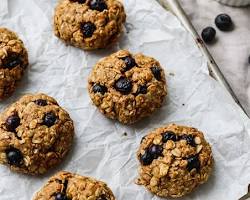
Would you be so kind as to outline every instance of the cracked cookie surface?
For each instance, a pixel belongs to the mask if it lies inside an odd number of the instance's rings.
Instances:
[[[145,186],[151,192],[161,197],[168,197],[177,198],[185,195],[193,191],[198,186],[206,182],[211,174],[213,166],[213,160],[211,147],[204,138],[203,133],[194,128],[171,124],[171,125],[159,128],[151,132],[142,139],[140,147],[137,153],[138,160],[140,161],[139,177],[137,181],[137,184]]]
[[[73,140],[74,130],[73,122],[67,112],[59,106],[55,99],[44,94],[31,94],[29,95],[25,95],[16,102],[9,106],[0,116],[0,163],[9,166],[11,170],[24,173],[33,174],[43,174],[52,167],[60,163],[70,148]]]
[[[0,28],[0,100],[2,100],[12,95],[16,88],[18,80],[19,81],[20,81],[28,64],[28,54],[26,49],[25,48],[23,43],[18,37],[15,33],[5,28]]]
[[[162,106],[164,98],[167,94],[166,83],[164,71],[159,62],[153,58],[140,54],[131,54],[129,51],[121,50],[113,54],[100,60],[94,67],[89,77],[88,84],[88,88],[90,96],[93,102],[104,115],[112,119],[116,119],[125,124],[130,124],[150,115],[158,108]]]
[[[118,38],[122,31],[126,18],[125,10],[122,4],[119,0],[61,0],[57,6],[55,10],[54,19],[54,29],[55,35],[61,39],[68,44],[84,49],[88,50],[95,49],[104,48],[113,43],[117,41]]]
[[[106,183],[97,180],[93,178],[81,176],[79,175],[64,171],[62,171],[51,177],[47,183],[43,187],[40,191],[35,194],[33,200],[72,200],[70,199],[79,200],[115,200],[115,198],[112,192]]]

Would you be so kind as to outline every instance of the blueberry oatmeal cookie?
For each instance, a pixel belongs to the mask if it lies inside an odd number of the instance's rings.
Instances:
[[[59,106],[56,100],[44,94],[36,94],[34,95],[25,95],[19,100],[8,107],[0,116],[0,163],[9,166],[11,170],[29,174],[42,174],[52,167],[60,163],[65,155],[69,150],[72,143],[74,132],[73,122],[67,112]]]
[[[161,106],[166,95],[167,94],[166,83],[164,72],[158,61],[151,57],[140,54],[132,54],[125,50],[120,50],[120,51],[102,59],[97,63],[89,77],[88,88],[90,96],[93,102],[103,114],[112,119],[116,119],[125,124],[130,124],[135,122],[144,117],[148,116]]]
[[[79,200],[116,200],[112,192],[106,184],[106,183],[99,181],[89,177],[80,176],[80,175],[64,171],[61,171],[49,179],[45,186],[34,196],[33,200],[72,200],[70,199]]]
[[[193,128],[171,124],[171,125],[154,130],[142,139],[140,147],[137,153],[137,156],[141,164],[139,172],[139,177],[137,181],[137,184],[145,186],[151,192],[161,197],[170,197],[175,198],[183,196],[193,191],[198,186],[206,182],[211,174],[213,166],[213,160],[211,147],[204,138],[203,133],[194,128]]]
[[[18,81],[20,81],[28,64],[28,54],[26,49],[25,48],[23,43],[18,37],[15,33],[5,28],[0,28],[0,100],[2,100],[12,95],[15,90]]]
[[[125,10],[122,4],[119,0],[60,0],[60,1],[55,10],[54,21],[54,29],[55,35],[67,43],[80,48],[88,50],[95,49],[104,48],[118,40],[117,39],[122,31],[126,18]]]

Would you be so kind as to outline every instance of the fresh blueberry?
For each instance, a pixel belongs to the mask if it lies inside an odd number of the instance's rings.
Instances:
[[[135,59],[130,56],[127,56],[120,59],[124,60],[126,67],[124,70],[127,71],[136,66],[137,65]]]
[[[161,80],[161,69],[159,67],[155,66],[150,68],[152,69],[151,70],[155,78],[159,81]]]
[[[82,23],[80,28],[81,28],[82,33],[86,39],[87,38],[92,37],[93,33],[95,32],[96,28],[95,24],[94,24],[90,22],[85,22],[87,23]]]
[[[81,4],[83,4],[87,1],[85,0],[69,0],[72,2],[77,2]]]
[[[50,113],[46,113],[43,119],[43,124],[47,126],[48,127],[50,127],[54,125],[57,119],[56,115],[52,112],[48,112]]]
[[[186,140],[187,144],[192,145],[190,146],[196,147],[196,144],[193,136],[191,135],[183,135],[182,134],[181,139]]]
[[[5,151],[8,162],[11,165],[20,166],[23,160],[23,156],[20,150],[19,150],[15,148],[11,148],[9,149],[8,149]]]
[[[151,154],[154,159],[156,159],[160,156],[162,156],[163,148],[161,145],[152,145],[149,149],[149,153]]]
[[[138,89],[136,93],[137,95],[140,94],[146,94],[147,92],[147,86],[145,85],[140,85],[138,88]]]
[[[20,58],[17,54],[10,54],[10,56],[4,59],[3,62],[3,66],[6,68],[11,69],[21,64],[22,62]]]
[[[16,114],[13,115],[7,118],[6,123],[6,127],[8,131],[15,132],[16,128],[20,125],[20,119],[18,115]]]
[[[216,31],[213,27],[207,27],[204,29],[203,30],[201,35],[204,42],[209,43],[210,43],[215,39]]]
[[[190,157],[186,160],[188,161],[187,167],[188,171],[192,171],[190,170],[195,169],[198,171],[199,171],[200,167],[199,155],[195,155]]]
[[[233,25],[232,20],[230,16],[226,14],[221,14],[217,16],[215,20],[215,23],[218,28],[222,31],[227,31],[231,30]]]
[[[47,101],[42,99],[37,99],[39,100],[36,100],[33,102],[39,106],[46,106],[47,105]]]
[[[103,95],[107,92],[107,88],[104,86],[97,83],[93,85],[92,89],[94,93],[101,93]]]
[[[101,12],[106,9],[107,9],[107,3],[106,5],[105,0],[91,0],[89,4],[89,5],[92,10],[96,10]]]
[[[125,77],[122,77],[118,79],[115,84],[115,89],[125,95],[130,93],[132,89],[132,84],[130,80]]]
[[[174,142],[178,140],[178,137],[174,132],[168,131],[162,134],[162,142],[165,143],[169,140],[175,141]]]
[[[66,194],[58,192],[58,193],[55,194],[55,200],[69,200],[66,195]]]
[[[142,164],[142,165],[146,166],[151,164],[154,159],[154,158],[151,153],[150,153],[146,150],[144,154],[142,156],[141,154],[140,160]]]

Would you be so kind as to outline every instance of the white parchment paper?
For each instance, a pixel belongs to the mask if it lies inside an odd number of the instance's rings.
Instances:
[[[45,183],[49,176],[62,169],[97,178],[106,182],[112,189],[118,200],[159,200],[160,198],[152,195],[142,187],[134,184],[137,173],[138,162],[135,154],[142,136],[152,129],[172,122],[197,127],[205,133],[207,140],[211,143],[216,163],[214,172],[208,183],[202,186],[193,193],[182,199],[207,200],[234,200],[246,193],[248,183],[250,183],[250,140],[248,132],[250,128],[249,122],[229,96],[214,80],[209,77],[205,60],[189,34],[172,14],[165,12],[154,0],[125,0],[124,2],[127,12],[127,29],[119,43],[111,49],[92,52],[87,52],[65,45],[53,35],[52,26],[53,11],[57,0],[0,0],[0,25],[11,29],[18,33],[23,40],[29,52],[30,66],[20,86],[13,97],[0,105],[2,109],[25,93],[32,92],[44,92],[56,98],[62,106],[66,108],[75,122],[76,134],[73,149],[62,164],[44,176],[34,177],[10,172],[8,168],[0,165],[0,200],[29,200],[38,189]],[[123,47],[134,52],[142,52],[147,55],[153,56],[160,61],[167,71],[167,78],[169,95],[163,107],[152,116],[132,126],[125,126],[102,116],[92,104],[87,92],[87,77],[94,63],[100,58]]]

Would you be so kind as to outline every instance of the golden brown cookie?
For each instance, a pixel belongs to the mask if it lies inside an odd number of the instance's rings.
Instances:
[[[161,197],[170,197],[175,198],[183,196],[193,191],[198,186],[206,182],[211,174],[213,166],[213,160],[211,147],[204,138],[203,133],[194,128],[193,128],[171,124],[171,125],[159,128],[151,132],[143,138],[139,149],[137,153],[137,156],[141,164],[139,172],[139,177],[137,181],[138,185],[143,185],[151,192]]]
[[[33,95],[26,95],[8,107],[0,116],[0,163],[9,166],[12,170],[24,173],[33,174],[42,174],[52,167],[60,163],[70,148],[73,140],[74,132],[73,122],[67,112],[59,106],[56,100],[44,94],[37,94]]]
[[[94,179],[89,177],[86,177],[64,171],[61,171],[49,179],[45,186],[34,196],[33,200],[116,200],[112,192],[108,186],[103,182]]]
[[[122,50],[100,60],[93,69],[89,77],[88,88],[90,96],[93,102],[103,114],[112,119],[116,119],[125,124],[130,124],[135,122],[144,117],[151,115],[155,110],[161,106],[167,93],[165,76],[164,71],[157,60],[151,57],[146,56],[142,54],[132,54],[126,50]]]
[[[0,28],[0,100],[2,100],[12,95],[15,90],[17,83],[22,77],[25,70],[28,65],[28,54],[25,48],[23,43],[18,37],[15,33],[5,28]]]
[[[95,49],[104,48],[113,43],[117,40],[123,28],[123,24],[125,23],[126,15],[122,3],[118,0],[60,0],[55,10],[54,19],[54,29],[55,35],[64,41],[68,44],[84,49],[89,50]]]

